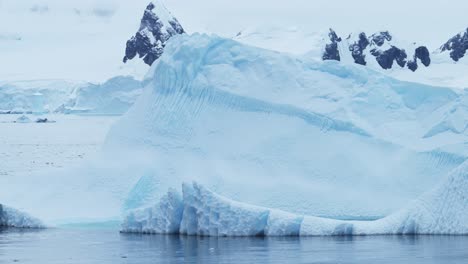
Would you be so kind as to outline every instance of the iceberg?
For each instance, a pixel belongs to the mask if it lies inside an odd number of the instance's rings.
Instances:
[[[468,235],[468,161],[450,173],[440,185],[420,197],[404,208],[386,217],[371,221],[353,221],[339,220],[319,217],[293,214],[279,210],[241,203],[219,195],[196,183],[191,184],[183,184],[182,191],[183,195],[182,199],[174,190],[170,190],[157,205],[151,208],[131,212],[126,218],[122,226],[122,232],[161,234],[176,234],[206,236],[324,236],[371,235],[410,235],[420,234],[443,235]]]
[[[465,161],[468,153],[451,153],[438,149],[448,144],[463,146],[465,138],[444,134],[437,138],[424,139],[423,136],[434,123],[440,122],[438,118],[427,118],[435,111],[459,98],[460,94],[451,89],[398,81],[363,67],[314,60],[304,57],[264,50],[215,36],[194,34],[190,36],[175,36],[168,42],[164,55],[153,64],[147,77],[145,90],[133,107],[114,125],[109,133],[104,150],[110,158],[118,153],[133,153],[124,155],[127,163],[134,159],[151,159],[154,163],[147,173],[154,176],[159,185],[146,195],[157,200],[166,189],[180,186],[184,182],[195,181],[215,192],[251,204],[288,211],[294,214],[356,219],[382,217],[400,208],[432,187],[447,173]],[[129,186],[135,186],[141,176],[128,171],[135,178]]]
[[[45,228],[41,221],[37,219],[15,209],[10,208],[0,204],[0,228],[3,227],[27,228]]]
[[[453,126],[462,132],[463,120],[457,118],[464,113],[463,93],[451,89],[398,81],[358,65],[347,65],[265,50],[220,37],[196,34],[189,36],[175,36],[168,41],[164,54],[152,65],[147,77],[142,83],[145,87],[132,108],[114,124],[108,134],[101,153],[78,168],[60,170],[53,174],[48,172],[31,182],[9,182],[0,188],[15,188],[15,193],[35,193],[34,197],[11,195],[0,197],[2,201],[22,208],[46,221],[53,223],[79,222],[84,219],[113,221],[137,208],[152,208],[135,214],[132,229],[156,230],[155,226],[168,233],[180,231],[172,220],[189,211],[181,210],[181,202],[193,187],[186,185],[187,192],[167,195],[165,210],[153,204],[166,196],[167,190],[194,181],[205,188],[230,199],[267,209],[256,209],[241,219],[253,227],[249,233],[272,233],[297,234],[298,226],[304,227],[310,216],[337,219],[365,220],[381,218],[397,211],[436,185],[449,172],[467,160],[468,153],[466,133],[455,134],[449,129],[424,137],[437,123],[454,121]],[[187,233],[196,232],[192,222],[187,219],[182,225]],[[86,100],[77,100],[76,108],[85,106]],[[262,227],[265,220],[272,223],[266,231]],[[239,234],[245,235],[245,229],[239,227]],[[146,219],[148,224],[137,224]],[[204,229],[203,233],[216,232]],[[230,221],[227,217],[218,221]],[[38,191],[37,185],[45,186]],[[221,234],[228,231],[217,229]],[[266,219],[264,212],[270,212]]]
[[[30,118],[25,115],[23,115],[19,117],[16,119],[17,120],[13,122],[17,123],[30,123],[32,122]]]

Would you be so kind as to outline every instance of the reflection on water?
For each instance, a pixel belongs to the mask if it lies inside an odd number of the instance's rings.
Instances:
[[[418,263],[468,263],[468,236],[411,236],[321,237],[295,238],[291,237],[275,238],[221,238],[120,234],[113,230],[75,229],[54,229],[40,231],[0,230],[0,263],[98,263],[102,264],[113,263],[274,263]]]

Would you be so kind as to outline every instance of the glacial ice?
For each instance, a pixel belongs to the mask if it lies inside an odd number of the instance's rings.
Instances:
[[[132,229],[152,231],[156,225],[167,232],[177,230],[154,203],[160,200],[169,188],[178,188],[182,183],[195,181],[213,192],[235,200],[267,209],[269,226],[265,234],[297,234],[298,226],[304,227],[315,216],[338,219],[375,219],[391,214],[433,187],[449,172],[467,159],[467,133],[453,133],[449,130],[427,137],[423,137],[434,125],[446,120],[460,120],[466,101],[459,99],[465,95],[451,89],[398,81],[362,67],[314,60],[304,56],[297,56],[264,50],[214,36],[193,35],[176,37],[169,41],[164,54],[151,68],[142,95],[128,112],[116,122],[109,133],[102,153],[77,168],[61,170],[55,173],[45,172],[31,182],[16,182],[0,188],[15,188],[16,193],[35,193],[34,197],[1,196],[2,201],[22,208],[51,223],[66,223],[87,220],[113,220],[135,208],[153,208],[135,214]],[[167,197],[168,211],[175,220],[182,212],[176,194]],[[251,223],[259,216],[263,222],[263,209],[257,209],[241,220]],[[183,224],[185,232],[195,232],[194,222],[186,220]],[[350,222],[340,228],[342,233],[349,232]],[[262,222],[251,228],[260,235]],[[204,229],[203,233],[228,231],[222,228],[217,230]],[[219,204],[219,200],[213,199],[210,204]],[[462,111],[450,112],[454,106]],[[321,220],[334,226],[333,221]],[[457,130],[463,124],[455,123]],[[37,185],[45,186],[38,191]],[[185,198],[179,193],[180,201]]]
[[[4,227],[27,228],[43,228],[44,226],[41,221],[37,219],[15,209],[10,208],[0,204],[0,227]]]
[[[33,113],[35,114],[56,112],[61,113],[111,114],[112,115],[125,113],[133,104],[141,93],[142,89],[141,82],[126,76],[117,76],[106,81],[100,84],[95,84],[84,82],[57,80],[45,80],[23,81],[0,83],[0,113]]]
[[[123,76],[119,76],[112,78],[101,84],[89,84],[80,86],[74,89],[67,100],[55,110],[56,112],[67,113],[80,113],[103,114],[110,114],[112,115],[125,113],[134,103],[141,93],[142,89],[141,82],[136,80],[131,77]]]
[[[195,235],[204,236],[283,236],[374,235],[405,234],[463,235],[468,234],[468,161],[454,169],[440,185],[424,194],[406,207],[386,217],[371,221],[350,221],[292,214],[279,210],[240,203],[219,195],[196,183],[182,185],[183,199],[174,190],[170,190],[155,207],[142,210],[137,210],[129,214],[122,225],[122,232]]]
[[[131,110],[115,124],[108,135],[105,149],[110,157],[116,153],[134,153],[126,161],[143,157],[154,161],[148,173],[157,179],[159,185],[146,196],[157,199],[168,188],[174,188],[185,182],[195,181],[215,192],[255,205],[289,211],[294,214],[356,219],[388,215],[436,184],[442,177],[465,160],[468,153],[447,153],[438,149],[446,144],[463,145],[465,138],[458,138],[446,133],[435,139],[422,140],[422,136],[439,119],[430,114],[461,96],[451,89],[397,81],[362,67],[329,62],[314,61],[302,56],[296,56],[264,50],[219,37],[195,34],[191,36],[179,36],[170,40],[163,55],[152,67],[146,80],[147,85],[142,95]],[[144,176],[131,174],[134,178],[132,187]]]

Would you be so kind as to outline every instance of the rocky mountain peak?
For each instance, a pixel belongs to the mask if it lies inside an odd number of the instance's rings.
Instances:
[[[383,31],[368,35],[364,32],[360,32],[356,34],[350,34],[343,42],[333,29],[331,29],[329,34],[330,42],[326,44],[322,58],[324,60],[336,60],[340,61],[344,54],[340,54],[340,52],[349,52],[354,63],[362,65],[367,65],[373,58],[382,69],[389,69],[393,68],[395,64],[402,68],[407,68],[412,71],[418,70],[418,60],[426,67],[430,65],[431,61],[428,49],[424,46],[416,47],[413,53],[407,53],[413,50],[403,48],[393,41],[393,37],[389,31]],[[408,54],[414,54],[412,58],[408,60]],[[343,47],[339,48],[341,44]]]
[[[441,52],[445,52],[445,51],[449,52],[450,56],[454,61],[458,61],[465,56],[466,52],[468,49],[468,29],[467,27],[466,31],[460,33],[451,38],[445,43],[440,48]]]
[[[142,17],[139,29],[134,36],[133,36],[127,41],[126,46],[125,55],[123,59],[124,63],[135,58],[137,54],[146,64],[150,65],[162,55],[167,41],[173,36],[185,33],[183,28],[178,21],[166,8],[160,1],[152,1],[147,6]]]

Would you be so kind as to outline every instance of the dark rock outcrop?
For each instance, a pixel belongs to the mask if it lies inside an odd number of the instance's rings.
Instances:
[[[395,63],[402,68],[406,67],[413,71],[417,71],[419,62],[423,65],[427,67],[431,64],[431,59],[429,51],[426,46],[420,46],[414,50],[414,55],[412,58],[408,58],[408,52],[403,48],[399,47],[394,44],[392,35],[387,31],[383,31],[373,34],[368,37],[365,32],[359,33],[357,39],[353,39],[351,34],[347,39],[347,48],[350,52],[355,63],[362,65],[367,65],[370,59],[374,58],[382,69],[392,69]],[[342,42],[342,39],[330,28],[329,39],[330,37],[330,43],[326,44],[322,59],[325,60],[341,60],[343,54],[339,54],[339,46]],[[370,58],[366,58],[367,54]],[[459,44],[453,46],[460,46]]]
[[[408,69],[409,69],[414,72],[418,69],[418,65],[416,60],[410,60],[412,61],[408,61],[407,64]]]
[[[162,55],[167,41],[174,35],[186,33],[180,24],[160,2],[152,1],[147,7],[142,18],[139,30],[131,39],[127,41],[126,46],[125,55],[123,59],[124,64],[138,55],[146,64],[150,65]],[[166,20],[162,20],[161,18],[170,18]]]
[[[365,33],[363,32],[359,34],[359,40],[349,46],[349,52],[350,50],[355,63],[362,65],[366,65],[367,64],[365,58],[364,50],[367,48],[370,43]]]
[[[450,39],[444,44],[442,45],[441,50],[442,52],[446,51],[450,51],[450,56],[454,61],[458,61],[465,56],[466,52],[468,49],[468,28],[463,32],[458,34]]]
[[[406,61],[407,55],[404,49],[400,49],[394,46],[391,46],[391,48],[387,50],[382,51],[380,50],[373,49],[369,52],[375,57],[379,65],[384,69],[391,69],[393,65],[393,63],[395,60],[400,67],[404,67],[406,65]]]
[[[423,65],[427,67],[430,65],[431,61],[429,50],[424,46],[419,46],[415,51],[414,57],[413,60],[408,61],[407,65],[410,70],[414,72],[415,71],[418,69],[418,58]]]
[[[330,31],[328,35],[331,42],[331,43],[326,44],[325,50],[323,55],[322,58],[324,60],[334,60],[339,61],[341,60],[340,55],[338,48],[338,43],[342,41],[342,39],[341,38],[337,36],[336,32],[332,29],[330,29]]]
[[[391,41],[392,39],[392,37],[388,31],[384,31],[382,32],[376,33],[371,36],[372,45],[373,43],[379,47],[381,47],[385,42],[386,41]]]
[[[430,65],[431,61],[429,50],[424,46],[419,46],[415,51],[415,58],[420,59],[420,60],[424,66],[428,67]]]

